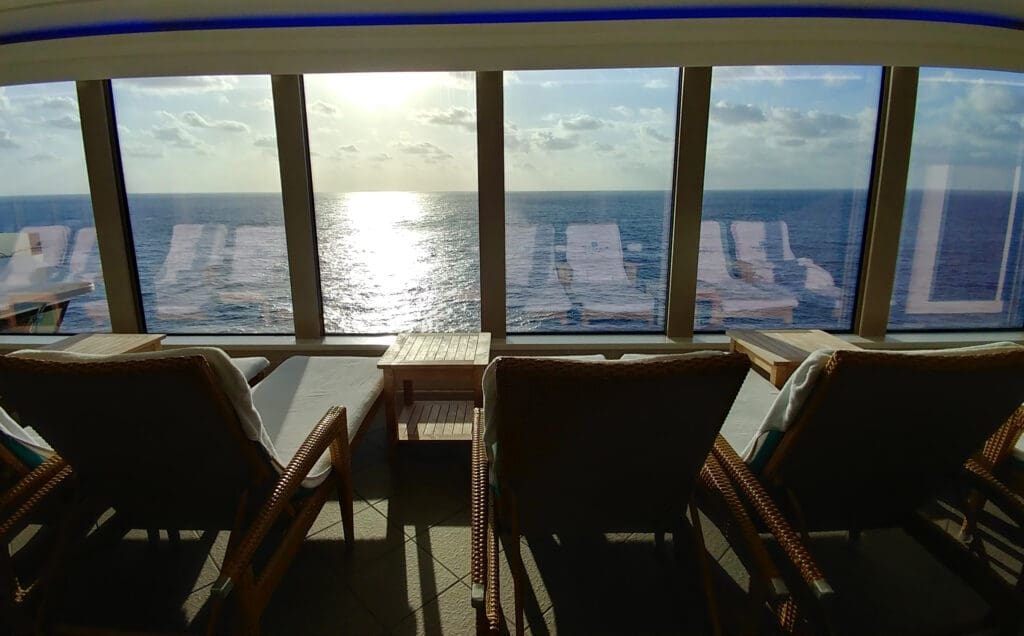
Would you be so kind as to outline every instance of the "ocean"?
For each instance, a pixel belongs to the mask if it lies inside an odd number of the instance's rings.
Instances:
[[[511,192],[506,195],[508,329],[510,333],[663,332],[667,291],[671,192]],[[318,244],[325,326],[329,334],[479,330],[479,258],[477,193],[365,192],[315,195]],[[851,330],[865,225],[866,192],[846,190],[707,191],[703,204],[703,232],[719,235],[722,249],[704,252],[712,244],[702,238],[696,329],[712,332],[734,327],[814,327],[840,332]],[[129,194],[133,241],[148,331],[169,333],[292,333],[291,301],[280,194]],[[952,191],[937,199],[922,192],[908,193],[890,320],[892,329],[993,329],[1022,327],[1022,218],[1019,200],[1004,192]],[[93,221],[89,198],[85,195],[0,197],[0,233],[14,233],[26,228],[63,226],[66,246],[34,280],[40,285],[80,278],[95,280],[96,290],[71,301],[61,332],[109,330],[97,249],[87,239]],[[0,289],[13,286],[12,265],[0,261]],[[767,241],[761,248],[747,240],[751,231],[764,233]],[[773,264],[766,271],[758,258]]]

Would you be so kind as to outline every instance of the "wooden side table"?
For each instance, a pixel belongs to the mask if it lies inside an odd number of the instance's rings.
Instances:
[[[730,339],[730,350],[747,354],[754,368],[763,375],[777,388],[781,388],[792,373],[806,358],[812,351],[822,348],[849,350],[856,350],[860,348],[837,337],[820,330],[731,330],[726,332]]]
[[[392,449],[400,442],[470,440],[474,406],[482,406],[482,374],[489,361],[490,333],[448,333],[399,334],[377,364],[384,374],[384,396],[389,442]],[[472,388],[473,400],[414,401],[413,383],[417,381],[430,381],[442,388],[460,390]],[[400,412],[397,403],[397,387],[401,382],[403,398]]]
[[[112,355],[160,350],[165,334],[80,334],[43,347],[48,350],[64,351],[78,353]]]

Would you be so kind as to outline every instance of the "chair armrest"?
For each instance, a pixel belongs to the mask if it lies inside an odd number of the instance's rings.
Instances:
[[[572,284],[573,280],[573,268],[567,263],[562,262],[556,264],[556,272],[560,283],[564,286],[568,286]]]
[[[756,273],[756,268],[752,263],[738,259],[734,261],[734,265],[736,276],[745,282],[753,284],[759,281]]]
[[[483,410],[478,408],[474,412],[474,418],[472,427],[471,522],[472,553],[471,558],[471,602],[478,612],[478,630],[489,634],[498,634],[500,627],[498,564],[498,554],[495,530],[494,505],[490,495],[488,479],[489,465],[483,440]]]
[[[71,468],[60,456],[52,456],[23,477],[0,497],[0,539],[4,538],[12,531],[18,528],[21,522],[43,501],[60,488],[71,476]]]
[[[290,506],[290,501],[300,487],[302,482],[318,460],[334,441],[344,435],[347,443],[347,423],[346,408],[333,405],[318,422],[284,470],[235,551],[227,556],[219,577],[213,588],[213,593],[223,597],[228,595],[235,581],[248,566],[257,550],[273,526],[278,516]]]
[[[798,533],[794,530],[757,479],[727,441],[719,435],[711,451],[730,479],[776,539],[789,560],[797,570],[805,583],[821,602],[835,593],[825,578],[823,573],[801,539]]]
[[[1019,498],[1000,480],[990,471],[978,462],[972,459],[967,461],[964,465],[961,473],[969,485],[981,491],[983,495],[995,504],[1020,527],[1024,527],[1024,502]]]

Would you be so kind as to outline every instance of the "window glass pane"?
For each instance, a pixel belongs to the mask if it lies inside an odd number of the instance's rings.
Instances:
[[[480,319],[475,83],[473,73],[384,73],[364,74],[306,75],[305,85],[325,326],[328,333],[375,334],[414,331],[479,331]]]
[[[566,331],[573,332],[664,332],[678,74],[677,68],[508,72],[504,73],[505,125],[507,326],[509,333]]]
[[[150,332],[182,333],[291,333],[293,328],[271,84],[268,76],[220,77],[206,76],[113,80],[113,87],[126,186],[147,327]]]
[[[889,325],[890,329],[1021,328],[1024,317],[1022,310],[1022,209],[1019,195],[1024,144],[1024,75],[972,70],[921,69],[905,206]]]
[[[696,330],[717,331],[734,327],[820,328],[838,331],[851,330],[876,130],[881,77],[881,68],[839,67],[721,67],[713,70],[698,274]]]
[[[0,87],[0,331],[10,333],[62,333],[109,331],[110,326],[88,184],[75,84],[69,82],[33,85]]]

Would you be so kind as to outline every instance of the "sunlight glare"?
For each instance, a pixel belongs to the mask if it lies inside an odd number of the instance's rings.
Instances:
[[[440,83],[439,73],[346,73],[327,76],[330,89],[338,98],[368,110],[397,108],[412,97],[436,86]]]

